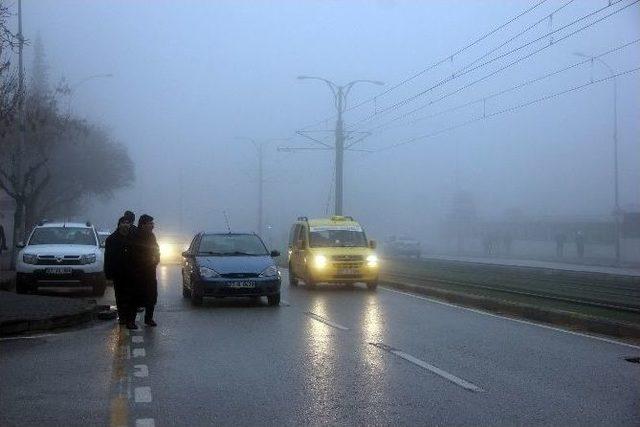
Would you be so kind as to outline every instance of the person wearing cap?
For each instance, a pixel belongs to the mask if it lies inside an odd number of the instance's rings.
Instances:
[[[154,219],[149,215],[144,214],[139,218],[137,230],[133,236],[133,264],[135,284],[134,285],[134,298],[136,307],[141,306],[145,307],[145,317],[144,321],[147,326],[158,326],[153,318],[154,310],[157,300],[157,286],[156,269],[160,259],[159,246],[153,233],[154,223]]]
[[[129,219],[124,216],[119,219],[117,229],[112,234],[108,236],[105,243],[104,269],[106,278],[113,281],[116,304],[120,324],[125,325],[130,329],[137,329],[135,322],[135,310],[132,317],[131,303],[132,283],[131,242],[130,223]]]

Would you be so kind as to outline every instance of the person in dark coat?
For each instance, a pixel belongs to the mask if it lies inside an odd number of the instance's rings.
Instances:
[[[128,219],[123,216],[119,219],[117,229],[112,234],[108,236],[105,242],[105,246],[104,269],[106,278],[113,281],[116,302],[119,318],[119,323],[125,325],[130,329],[136,329],[137,327],[131,314],[132,267],[131,262],[131,242],[130,223]]]
[[[137,228],[135,225],[135,215],[132,211],[128,210],[124,212],[123,217],[127,219],[131,225],[130,226],[130,230],[134,233],[136,232]]]
[[[156,268],[160,260],[159,246],[153,233],[154,223],[153,217],[145,214],[140,217],[137,229],[133,237],[133,261],[135,284],[135,298],[137,306],[144,306],[145,310],[145,324],[149,326],[155,326],[157,325],[153,318],[154,310],[157,300],[157,287]]]

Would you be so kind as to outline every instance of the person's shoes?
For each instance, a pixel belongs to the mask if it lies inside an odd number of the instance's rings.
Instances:
[[[150,320],[145,320],[145,324],[148,326],[153,327],[157,326],[157,323],[152,319]]]
[[[135,322],[130,322],[126,324],[127,329],[132,330],[137,330],[138,328],[138,327]]]
[[[144,311],[144,308],[142,307],[138,307],[136,311],[139,313]]]

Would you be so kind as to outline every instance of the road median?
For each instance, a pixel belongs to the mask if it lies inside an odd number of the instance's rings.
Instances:
[[[94,303],[89,303],[85,301],[67,298],[35,295],[21,295],[5,291],[0,291],[0,336],[14,335],[18,334],[43,331],[74,326],[91,321],[101,308]]]
[[[499,314],[521,318],[580,331],[589,332],[627,339],[640,340],[640,315],[637,323],[618,320],[589,314],[575,310],[551,307],[547,304],[530,301],[517,301],[491,296],[481,295],[455,290],[445,289],[440,286],[430,286],[428,279],[410,282],[406,280],[382,276],[381,284],[388,287],[429,297],[462,306],[475,308]]]

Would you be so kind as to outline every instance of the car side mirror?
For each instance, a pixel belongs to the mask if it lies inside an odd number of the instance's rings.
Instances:
[[[26,246],[24,242],[19,242],[16,244],[16,248],[25,248]]]
[[[374,240],[370,240],[369,243],[369,247],[372,249],[376,249],[377,247],[377,242]]]
[[[279,257],[281,255],[279,251],[275,250],[273,250],[270,252],[270,256],[273,258]]]
[[[100,243],[99,247],[101,248],[105,248],[106,246],[107,245],[103,242],[104,243]]]

